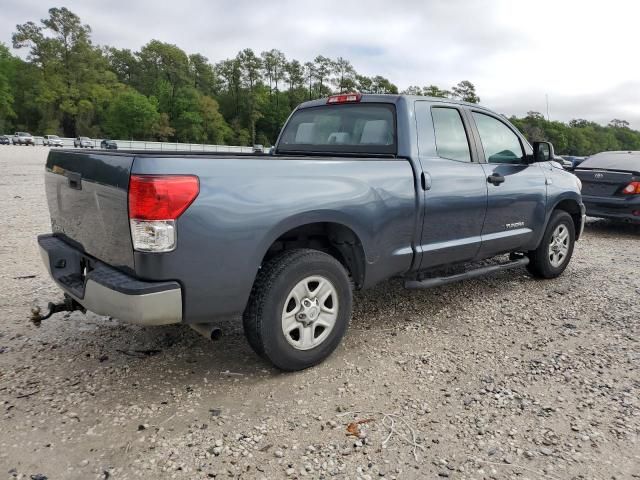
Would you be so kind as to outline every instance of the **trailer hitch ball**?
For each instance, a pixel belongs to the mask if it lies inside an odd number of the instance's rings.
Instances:
[[[30,320],[36,327],[40,326],[42,321],[48,319],[55,313],[67,311],[71,312],[79,310],[86,313],[86,309],[72,298],[67,295],[65,295],[63,302],[58,303],[48,302],[48,312],[42,316],[40,306],[33,306],[31,309],[31,315]]]

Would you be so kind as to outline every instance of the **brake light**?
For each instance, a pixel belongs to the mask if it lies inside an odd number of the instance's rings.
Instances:
[[[348,93],[350,94],[345,94],[333,95],[328,97],[327,104],[355,103],[360,102],[362,95],[358,93]]]
[[[199,192],[199,182],[197,176],[149,175],[132,175],[129,184],[129,217],[133,219],[146,220],[175,220],[184,212],[197,196]]]
[[[622,193],[627,194],[640,194],[640,181],[634,181],[627,185],[622,191]]]
[[[197,176],[157,175],[132,175],[129,184],[129,211],[130,225],[134,249],[138,251],[151,252],[167,252],[175,249],[176,243],[175,221],[189,206],[195,199],[199,193],[199,181]]]

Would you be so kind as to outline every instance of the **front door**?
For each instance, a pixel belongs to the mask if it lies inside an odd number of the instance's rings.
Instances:
[[[525,250],[535,248],[531,243],[535,238],[534,226],[544,225],[546,212],[546,186],[544,173],[539,165],[535,163],[529,164],[526,160],[523,142],[516,132],[504,121],[498,117],[482,111],[470,111],[479,141],[478,150],[485,160],[483,165],[488,191],[487,213],[482,232],[482,244],[478,254],[478,258],[487,258],[498,254],[521,249]]]
[[[420,269],[424,270],[446,264],[469,261],[475,258],[480,248],[482,227],[486,212],[487,196],[487,185],[484,171],[470,142],[470,125],[460,106],[456,105],[416,101],[416,120],[418,131],[418,143],[423,179],[424,209],[421,242],[416,248],[421,256]]]

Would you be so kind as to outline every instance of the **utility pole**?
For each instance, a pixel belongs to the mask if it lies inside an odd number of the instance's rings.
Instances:
[[[546,105],[547,121],[550,121],[549,114],[549,98],[548,94],[545,94],[546,100]]]

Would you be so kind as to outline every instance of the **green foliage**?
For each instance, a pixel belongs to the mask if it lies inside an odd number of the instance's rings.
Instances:
[[[152,39],[138,51],[94,46],[91,41],[91,29],[67,8],[50,8],[48,17],[38,22],[28,22],[17,26],[12,38],[14,49],[28,49],[27,62],[12,55],[6,46],[0,44],[0,131],[25,130],[38,134],[82,135],[204,143],[246,145],[258,143],[268,146],[274,142],[284,121],[300,102],[336,93],[356,91],[364,93],[397,94],[399,88],[385,77],[360,75],[349,60],[342,57],[334,59],[320,55],[306,62],[286,58],[283,52],[273,49],[259,53],[244,48],[235,57],[213,63],[199,53],[188,54],[175,45]],[[572,120],[569,124],[548,121],[538,112],[529,112],[526,117],[511,119],[530,141],[547,140],[553,142],[558,153],[582,155],[613,149],[640,149],[640,132],[630,129],[626,120],[614,119],[606,127],[581,119]],[[409,87],[402,93],[457,99],[473,103],[481,101],[473,84],[465,80],[447,90],[434,85]]]
[[[574,119],[567,124],[560,122],[546,120],[541,113],[531,111],[523,118],[510,117],[510,121],[525,135],[530,142],[539,141],[551,141],[554,145],[555,151],[559,154],[582,156],[590,155],[601,151],[622,150],[640,150],[640,131],[630,129],[627,122],[623,120],[614,120],[607,127],[581,119]]]
[[[65,7],[49,9],[49,17],[41,20],[40,25],[30,22],[17,26],[17,31],[12,35],[13,47],[17,49],[29,48],[28,60],[33,69],[22,69],[20,76],[27,77],[27,82],[20,84],[25,91],[21,100],[25,103],[15,108],[18,115],[17,124],[25,124],[35,130],[56,130],[70,137],[79,134],[97,134],[100,130],[99,123],[109,98],[108,92],[113,89],[117,81],[116,75],[111,71],[101,50],[92,45],[90,38],[91,27],[82,24],[78,16]],[[31,124],[34,110],[38,115],[37,125]]]
[[[450,91],[442,89],[434,85],[431,85],[423,87],[415,86],[411,86],[406,89],[403,93],[409,95],[414,95],[435,97],[446,98],[453,98],[452,94]]]
[[[157,109],[157,102],[154,98],[150,99],[134,90],[128,88],[115,95],[106,113],[105,126],[105,131],[110,138],[127,139],[135,139],[146,140],[152,138],[160,120],[160,115]]]
[[[477,95],[475,90],[475,86],[468,80],[462,81],[452,88],[451,95],[453,97],[469,103],[479,103],[480,99]]]
[[[10,123],[16,116],[13,106],[15,100],[11,86],[13,80],[15,75],[15,61],[11,56],[8,49],[5,45],[0,43],[0,131],[4,131],[8,127],[10,127]]]

